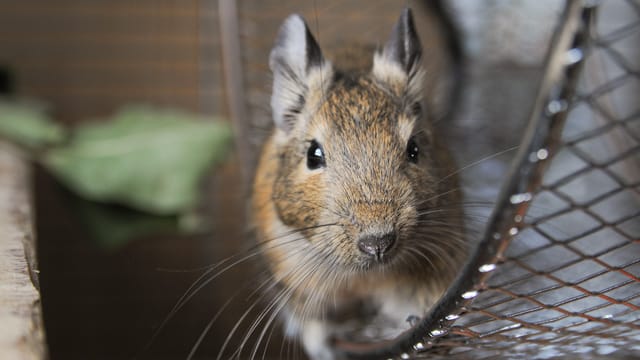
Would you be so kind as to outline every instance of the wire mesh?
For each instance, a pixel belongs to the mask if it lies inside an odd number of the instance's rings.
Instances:
[[[381,349],[374,355],[385,358],[435,357],[442,355],[470,358],[547,358],[578,354],[640,356],[640,110],[637,100],[639,87],[638,48],[640,41],[640,5],[633,1],[615,4],[616,10],[625,12],[624,21],[614,24],[598,21],[595,15],[613,11],[614,1],[585,7],[578,1],[569,1],[548,57],[547,70],[530,123],[509,179],[498,201],[485,236],[462,274],[440,303],[415,331],[402,339],[393,348]],[[351,354],[366,358],[369,354]]]
[[[640,160],[640,110],[637,100],[639,85],[640,6],[638,1],[625,0],[584,7],[582,1],[568,1],[549,53],[546,72],[526,134],[509,179],[496,205],[485,236],[459,278],[428,317],[412,331],[394,342],[364,353],[347,353],[351,358],[397,358],[451,356],[466,358],[509,357],[547,358],[580,353],[606,355],[624,350],[636,355],[640,353]],[[282,18],[294,10],[306,15],[321,44],[331,46],[334,40],[341,37],[341,27],[319,28],[316,23],[338,23],[346,18],[352,28],[362,28],[360,10],[341,3],[313,3],[304,9],[287,3],[274,7],[264,2],[264,8],[249,2],[240,2],[241,40],[246,51],[243,61],[248,106],[254,128],[268,128],[268,96],[265,59],[273,39],[262,37],[266,33],[273,34]],[[383,39],[395,16],[395,3],[378,2],[381,14],[374,31],[366,33],[370,38]],[[622,21],[602,22],[596,19],[596,13],[605,16],[623,12]],[[330,18],[338,13],[340,20]]]
[[[109,115],[122,106],[133,103],[148,103],[160,106],[176,107],[207,113],[225,114],[225,95],[220,84],[223,78],[218,37],[219,17],[216,1],[179,2],[164,0],[131,2],[119,0],[106,2],[87,2],[79,0],[61,0],[54,4],[47,1],[24,2],[18,1],[0,1],[0,66],[6,66],[15,82],[15,92],[22,97],[33,97],[47,102],[57,120],[72,124]]]

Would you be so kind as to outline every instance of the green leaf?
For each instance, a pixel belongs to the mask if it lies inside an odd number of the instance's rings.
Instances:
[[[81,196],[94,200],[124,204],[140,210],[163,215],[179,213],[191,209],[197,202],[199,181],[210,166],[222,160],[227,152],[231,137],[231,130],[226,122],[207,120],[175,110],[160,110],[144,107],[129,107],[118,113],[112,121],[85,125],[76,129],[68,145],[47,151],[42,162],[64,183]]]
[[[116,251],[131,242],[142,237],[171,233],[180,233],[178,216],[158,216],[125,208],[91,201],[75,196],[69,196],[71,206],[80,222],[88,233],[88,238],[98,247],[106,251]]]
[[[48,145],[60,144],[65,138],[65,129],[52,121],[46,116],[44,106],[41,104],[33,102],[11,102],[0,99],[0,136],[18,145],[31,150],[35,150]]]

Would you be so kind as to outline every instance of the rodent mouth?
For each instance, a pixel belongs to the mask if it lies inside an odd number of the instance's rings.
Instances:
[[[396,251],[395,247],[383,253],[376,253],[375,255],[363,256],[363,260],[366,265],[366,270],[385,267],[385,268],[391,266],[396,258]]]
[[[394,253],[393,249],[385,253],[379,254],[376,255],[374,259],[376,263],[381,264],[386,264],[390,263],[393,259],[394,255],[393,253]]]

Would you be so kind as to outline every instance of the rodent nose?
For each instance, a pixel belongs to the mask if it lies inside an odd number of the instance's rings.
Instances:
[[[358,243],[358,247],[363,253],[374,256],[379,258],[386,252],[391,249],[396,240],[396,236],[395,231],[387,234],[381,235],[368,235],[363,237],[359,239]]]

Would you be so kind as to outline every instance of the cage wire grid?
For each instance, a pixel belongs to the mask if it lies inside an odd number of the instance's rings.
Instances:
[[[466,358],[510,357],[547,358],[581,353],[603,355],[624,349],[637,357],[640,352],[640,137],[639,79],[640,7],[638,1],[620,0],[625,6],[627,20],[612,27],[602,26],[596,21],[596,14],[606,12],[613,2],[593,2],[586,7],[584,1],[568,0],[547,54],[546,69],[529,121],[529,125],[483,237],[457,280],[425,319],[412,330],[394,341],[360,347],[336,346],[348,358],[380,359],[436,358],[440,356]],[[269,91],[261,85],[268,70],[261,61],[272,44],[272,39],[263,40],[257,16],[275,30],[287,8],[265,14],[241,1],[239,10],[245,20],[240,25],[240,39],[243,45],[249,118],[261,118]],[[318,27],[318,22],[331,23],[336,21],[330,14],[358,14],[342,8],[345,2],[316,3],[306,14],[321,43],[328,41],[339,28]],[[373,38],[383,37],[395,17],[395,5],[376,3],[379,8],[379,34],[369,34]],[[359,24],[357,15],[348,22]],[[257,130],[264,126],[251,124]]]
[[[486,358],[498,356],[506,358],[548,358],[579,354],[640,356],[640,111],[637,100],[639,77],[638,61],[628,49],[637,49],[640,32],[640,5],[633,1],[625,1],[632,20],[611,29],[596,25],[596,14],[610,3],[584,5],[583,1],[568,1],[548,53],[545,74],[530,118],[529,125],[484,235],[459,277],[432,311],[417,327],[393,343],[366,350],[342,348],[348,357],[402,359],[458,355],[462,358]]]

